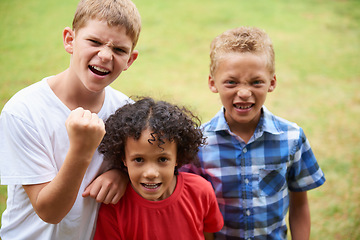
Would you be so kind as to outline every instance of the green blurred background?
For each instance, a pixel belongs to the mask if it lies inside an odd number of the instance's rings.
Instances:
[[[360,239],[360,189],[359,182],[360,136],[359,132],[360,106],[360,68],[359,64],[360,50],[360,0],[348,0],[256,0],[252,1],[240,0],[184,0],[180,1],[158,0],[134,0],[142,16],[143,28],[137,48],[140,53],[139,57],[129,70],[125,72],[111,85],[129,96],[138,95],[147,95],[185,105],[198,114],[205,123],[221,108],[219,97],[208,90],[207,84],[209,60],[209,44],[214,37],[228,29],[243,25],[263,28],[272,38],[276,54],[276,68],[278,84],[275,92],[268,95],[266,105],[273,113],[296,123],[303,127],[327,179],[325,185],[309,192],[312,221],[311,239]],[[50,1],[30,0],[0,0],[0,110],[9,99],[17,91],[47,76],[56,74],[66,69],[69,63],[69,56],[62,47],[62,31],[64,27],[71,26],[72,19],[78,0],[54,0]],[[0,212],[4,212],[6,201],[6,187],[2,186],[0,196]]]

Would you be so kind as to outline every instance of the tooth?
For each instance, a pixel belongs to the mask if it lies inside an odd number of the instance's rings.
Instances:
[[[145,187],[150,188],[154,188],[158,187],[158,184],[145,184],[144,183]]]
[[[108,71],[102,68],[95,66],[92,67],[98,71],[103,72],[105,73],[106,72],[108,72]]]
[[[247,109],[251,108],[252,105],[246,106],[241,106],[237,105],[237,108],[242,109]]]

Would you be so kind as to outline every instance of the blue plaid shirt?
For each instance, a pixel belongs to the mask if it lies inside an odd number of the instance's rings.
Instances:
[[[223,215],[225,224],[222,230],[216,234],[216,239],[287,239],[287,228],[285,219],[289,206],[289,191],[306,191],[322,185],[325,181],[324,175],[318,164],[302,129],[295,124],[275,116],[263,107],[260,121],[253,135],[247,144],[240,138],[231,132],[224,116],[224,110],[219,111],[214,118],[202,126],[204,134],[207,138],[207,144],[199,150],[200,168],[192,165],[185,166],[180,170],[196,173],[202,176],[212,183],[216,194],[220,209]]]

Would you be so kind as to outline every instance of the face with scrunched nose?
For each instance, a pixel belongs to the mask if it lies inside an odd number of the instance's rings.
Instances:
[[[255,130],[261,115],[261,109],[266,99],[268,92],[272,92],[276,86],[276,78],[275,74],[271,74],[266,64],[266,55],[258,55],[251,53],[238,53],[237,52],[224,54],[219,60],[218,65],[213,76],[209,76],[209,87],[212,92],[219,93],[222,103],[225,109],[225,117],[231,130],[235,133],[240,132],[245,129]]]
[[[72,88],[84,87],[91,92],[97,92],[101,91],[115,80],[119,76],[121,72],[128,69],[138,56],[138,51],[132,51],[133,42],[131,38],[127,35],[125,27],[121,26],[109,26],[106,21],[94,19],[88,20],[85,26],[74,31],[69,28],[65,28],[63,34],[65,50],[72,55],[71,58],[70,69],[71,79],[77,79],[81,81],[72,81]]]

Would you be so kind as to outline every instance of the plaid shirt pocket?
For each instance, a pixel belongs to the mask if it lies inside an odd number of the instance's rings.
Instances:
[[[259,187],[260,191],[259,195],[262,196],[271,196],[283,190],[287,187],[285,174],[286,176],[286,169],[287,168],[283,167],[282,168],[272,169],[260,169],[259,172]]]

